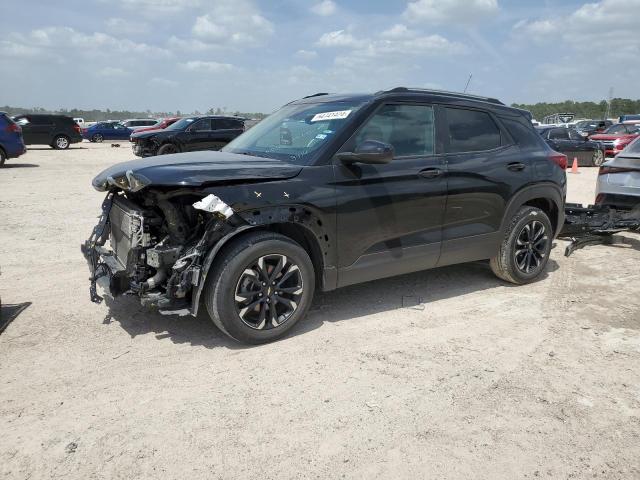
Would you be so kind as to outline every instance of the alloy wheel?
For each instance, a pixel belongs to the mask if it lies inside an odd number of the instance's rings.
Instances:
[[[265,330],[279,327],[291,317],[298,307],[304,289],[302,274],[298,265],[289,257],[279,254],[272,254],[259,257],[242,272],[236,286],[235,293],[235,301],[237,312],[242,322],[249,327],[258,330]]]
[[[549,238],[544,223],[534,220],[525,225],[518,236],[516,242],[515,255],[514,253],[516,267],[523,273],[528,274],[535,272],[541,266],[546,255]]]
[[[93,137],[94,142],[99,143],[101,143],[103,140],[103,136],[100,134],[95,134]]]
[[[61,149],[65,149],[69,146],[69,142],[67,138],[65,137],[58,137],[56,140],[56,144],[57,148]]]
[[[601,166],[604,160],[604,155],[603,151],[598,149],[594,151],[592,159],[593,163],[593,165],[598,167]]]

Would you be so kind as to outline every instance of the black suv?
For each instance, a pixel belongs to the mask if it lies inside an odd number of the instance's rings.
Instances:
[[[83,138],[81,129],[72,118],[64,115],[40,114],[26,114],[13,117],[13,120],[22,128],[22,132],[25,144],[30,145],[35,144],[48,145],[55,149],[67,149],[73,143],[82,142]]]
[[[244,132],[244,119],[237,117],[215,116],[186,117],[161,130],[150,130],[138,133],[133,133],[130,138],[134,154],[142,157],[192,151],[211,150],[218,150]]]
[[[495,275],[511,283],[524,284],[539,278],[547,264],[553,240],[563,224],[567,157],[550,149],[532,127],[528,112],[505,106],[497,100],[453,93],[398,88],[367,95],[315,95],[290,103],[217,152],[200,152],[143,159],[115,165],[99,174],[92,182],[97,191],[106,191],[101,219],[83,248],[92,272],[91,300],[100,302],[96,282],[111,296],[137,295],[143,304],[157,306],[164,313],[195,315],[202,301],[218,328],[237,340],[249,343],[268,342],[284,335],[306,314],[316,289],[326,291],[348,285],[450,264],[488,259]]]

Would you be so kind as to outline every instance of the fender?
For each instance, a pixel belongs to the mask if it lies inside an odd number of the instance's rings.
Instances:
[[[552,182],[542,182],[537,184],[526,186],[513,195],[506,206],[500,229],[500,233],[504,235],[505,231],[514,215],[521,206],[532,200],[540,198],[546,199],[553,202],[558,212],[556,219],[550,219],[556,221],[556,232],[554,232],[554,239],[562,228],[564,223],[564,209],[565,197],[562,188],[558,185]]]
[[[247,224],[237,228],[220,239],[210,250],[207,254],[202,265],[197,287],[195,287],[192,294],[191,315],[196,316],[199,308],[200,300],[207,276],[219,251],[231,240],[241,234],[250,230],[256,230],[269,225],[282,225],[293,224],[302,226],[315,241],[319,251],[316,255],[321,263],[322,275],[322,285],[324,291],[336,289],[337,277],[334,258],[334,250],[330,248],[328,237],[320,225],[316,216],[308,209],[298,205],[289,205],[280,207],[270,207],[236,212]]]

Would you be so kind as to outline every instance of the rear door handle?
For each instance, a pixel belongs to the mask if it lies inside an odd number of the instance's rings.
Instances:
[[[427,179],[435,178],[441,176],[443,173],[443,171],[437,168],[427,168],[429,169],[420,170],[419,175],[420,176]]]
[[[527,166],[523,163],[518,162],[514,162],[508,164],[507,168],[512,171],[521,171],[525,169],[526,167]]]

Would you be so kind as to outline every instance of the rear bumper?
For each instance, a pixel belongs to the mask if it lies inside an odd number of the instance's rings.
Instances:
[[[638,191],[636,195],[617,194],[605,193],[598,193],[596,199],[595,204],[598,205],[613,207],[619,210],[630,210],[640,204],[640,191]]]
[[[27,152],[27,147],[23,144],[19,144],[15,145],[2,145],[5,151],[8,159],[17,158]]]

